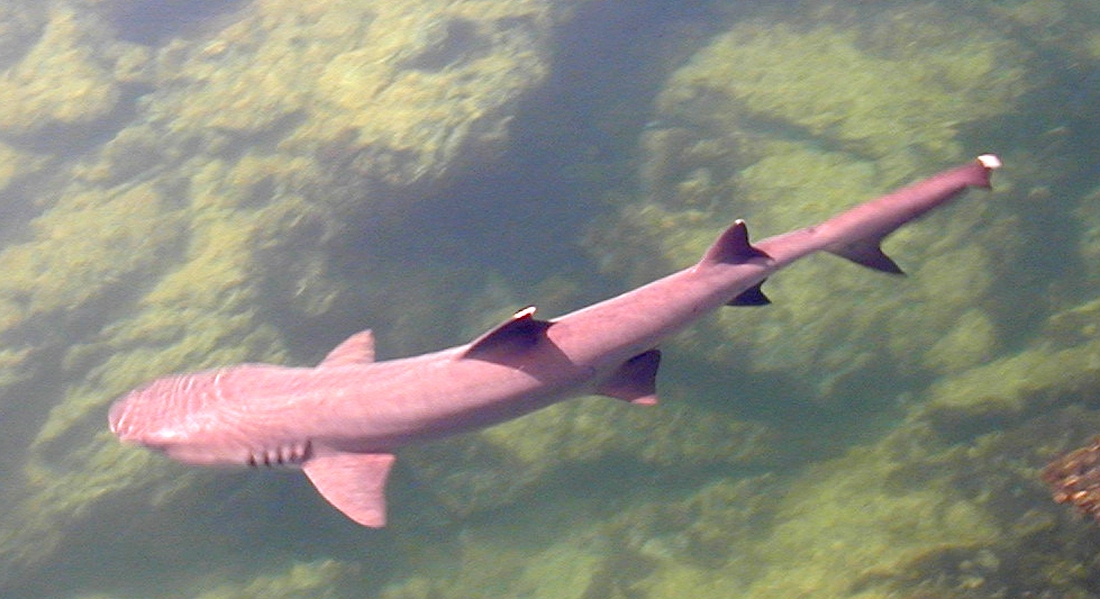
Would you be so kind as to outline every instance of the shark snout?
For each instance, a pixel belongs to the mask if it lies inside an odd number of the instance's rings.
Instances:
[[[138,444],[156,449],[165,444],[155,437],[159,436],[149,428],[150,422],[144,422],[141,413],[141,399],[140,394],[135,392],[121,398],[111,406],[108,416],[110,430],[123,442]]]
[[[131,431],[128,415],[127,397],[118,400],[111,406],[108,416],[110,431],[119,437],[123,442],[129,440],[129,434]]]

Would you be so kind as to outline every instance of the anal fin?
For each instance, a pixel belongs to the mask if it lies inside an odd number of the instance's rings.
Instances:
[[[321,495],[331,504],[351,519],[361,525],[377,528],[383,527],[386,522],[385,485],[396,456],[390,454],[373,454],[334,452],[311,456],[302,466],[306,475]]]
[[[764,281],[763,281],[744,291],[725,304],[728,306],[762,306],[770,304],[771,300],[764,294],[761,288]]]
[[[881,239],[873,239],[850,244],[838,247],[832,247],[825,249],[830,253],[842,257],[862,266],[890,274],[904,274],[901,268],[889,257],[883,252],[880,246]]]
[[[614,373],[596,387],[596,392],[602,395],[630,402],[639,405],[654,405],[658,403],[656,391],[656,377],[661,355],[659,350],[653,349],[634,356],[621,365]]]

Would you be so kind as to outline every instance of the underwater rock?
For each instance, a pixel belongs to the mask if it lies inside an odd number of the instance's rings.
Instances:
[[[1100,199],[1100,188],[1096,188],[1083,196],[1079,201],[1079,205],[1073,213],[1073,219],[1080,227],[1082,231],[1077,244],[1077,253],[1082,264],[1088,275],[1088,282],[1083,284],[1091,287],[1100,282],[1100,228],[1100,211],[1096,207]],[[1060,327],[1063,332],[1072,336],[1082,334],[1093,336],[1097,332],[1098,322],[1095,318],[1090,318],[1088,328],[1081,329],[1075,334],[1066,326]],[[1090,312],[1094,312],[1100,308],[1096,305],[1098,301],[1087,307]],[[1082,306],[1079,311],[1087,308]]]
[[[973,309],[965,312],[960,316],[957,327],[935,342],[925,353],[924,365],[931,370],[943,373],[959,372],[971,368],[991,359],[996,349],[996,326],[989,316],[981,310]]]
[[[1031,43],[1044,48],[1046,52],[1057,51],[1070,58],[1062,64],[1071,64],[1081,60],[1100,60],[1100,34],[1095,25],[1100,15],[1100,7],[1088,0],[1024,0],[1005,4],[991,4],[986,8],[992,17],[1002,20],[1015,28],[1014,34],[1028,38]],[[1072,72],[1072,68],[1065,71]]]
[[[803,28],[754,19],[737,25],[700,52],[671,78],[657,103],[669,122],[697,123],[700,128],[735,139],[818,139],[820,144],[878,161],[900,152],[916,151],[952,160],[960,153],[956,136],[959,125],[999,115],[1011,110],[1018,95],[1023,69],[1011,63],[1014,43],[988,27],[966,22],[914,24],[913,18],[892,19],[886,14],[843,30],[828,23]]]
[[[0,132],[17,137],[28,137],[46,132],[61,134],[74,127],[86,128],[111,116],[118,105],[122,92],[113,80],[111,65],[105,64],[95,51],[94,35],[79,21],[75,12],[64,8],[51,9],[49,20],[35,44],[20,61],[2,75],[4,83],[0,88]]]
[[[201,46],[165,49],[160,53],[162,93],[156,93],[154,110],[176,130],[201,123],[207,143],[225,143],[250,138],[290,156],[312,156],[340,178],[358,178],[358,202],[380,188],[400,187],[406,197],[413,183],[431,183],[462,159],[493,155],[507,138],[507,123],[518,96],[542,79],[545,69],[541,40],[550,24],[544,4],[515,2],[490,6],[480,3],[427,0],[413,4],[377,2],[317,4],[307,7],[285,0],[265,0],[254,3],[254,12],[218,32]],[[436,65],[426,56],[453,51],[446,64]],[[317,202],[353,201],[337,193],[334,197],[318,196]],[[398,198],[374,197],[370,202],[394,201]],[[443,33],[442,39],[425,31]]]
[[[352,564],[339,562],[329,559],[323,559],[312,562],[296,562],[285,572],[260,576],[248,582],[223,584],[214,589],[193,595],[194,599],[247,599],[261,597],[273,599],[292,599],[306,597],[325,599],[343,596],[337,592],[342,587],[350,587],[359,582],[356,578],[359,568]]]
[[[627,476],[632,472],[664,472],[685,477],[719,467],[757,468],[782,463],[801,450],[803,446],[784,446],[776,440],[777,432],[761,425],[685,406],[682,399],[670,398],[657,409],[641,408],[605,398],[589,398],[562,403],[532,415],[451,440],[404,449],[412,472],[453,518],[516,504],[563,475],[586,476],[614,464]]]
[[[927,398],[921,409],[926,419],[933,424],[937,432],[949,439],[964,440],[989,431],[1005,424],[1032,416],[1055,405],[1074,403],[1093,405],[1095,390],[1100,387],[1100,371],[1095,357],[1100,353],[1100,342],[1095,338],[1067,347],[1063,345],[1074,338],[1051,336],[1039,339],[1014,355],[1004,356],[935,382],[926,393]],[[1050,319],[1063,324],[1080,317],[1078,310],[1070,310]],[[1095,314],[1094,306],[1085,313]]]
[[[974,501],[955,492],[948,478],[932,477],[899,485],[892,484],[894,472],[926,457],[894,451],[911,443],[901,431],[872,447],[853,449],[848,455],[808,469],[801,478],[805,482],[792,485],[790,493],[781,498],[774,525],[755,553],[766,565],[750,587],[748,597],[789,597],[811,592],[823,596],[844,596],[867,571],[900,573],[915,555],[947,544],[964,546],[993,539],[998,531],[992,519]]]

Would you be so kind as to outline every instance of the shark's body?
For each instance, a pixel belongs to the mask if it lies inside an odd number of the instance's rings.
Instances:
[[[299,465],[325,498],[359,524],[378,527],[385,524],[384,486],[398,446],[504,422],[574,396],[596,393],[640,404],[656,404],[655,380],[660,356],[657,344],[722,305],[756,305],[768,303],[759,286],[771,274],[800,258],[823,249],[879,271],[902,272],[880,249],[882,239],[897,228],[944,203],[970,186],[989,187],[989,172],[1000,165],[995,156],[986,156],[849,210],[814,227],[800,229],[750,245],[745,224],[739,220],[724,232],[696,265],[626,293],[549,321],[537,320],[529,307],[469,344],[418,356],[375,363],[372,334],[366,330],[341,343],[315,369],[248,364],[163,378],[118,400],[110,409],[110,429],[124,441],[140,443],[186,463],[206,465]]]

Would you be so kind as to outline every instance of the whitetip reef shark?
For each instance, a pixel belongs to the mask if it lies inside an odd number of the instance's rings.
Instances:
[[[384,488],[398,447],[505,422],[575,396],[598,394],[643,405],[657,404],[658,343],[723,305],[748,306],[770,303],[760,286],[774,272],[809,254],[824,250],[880,272],[902,274],[900,267],[880,249],[882,240],[894,230],[954,198],[968,187],[990,188],[990,172],[1000,166],[999,158],[988,154],[874,200],[856,206],[817,225],[799,229],[751,244],[744,221],[734,221],[693,266],[612,298],[547,321],[535,318],[535,307],[523,308],[499,325],[467,344],[413,357],[375,362],[373,337],[369,329],[353,335],[330,352],[315,368],[244,364],[162,378],[117,400],[109,410],[110,429],[123,441],[149,447],[188,465],[299,466],[324,498],[357,523],[374,528],[386,525]]]

